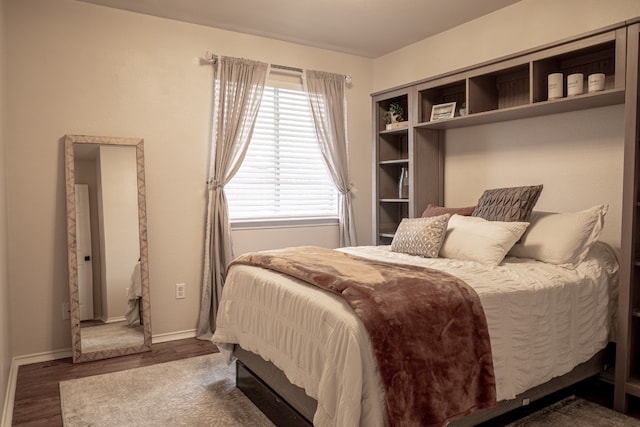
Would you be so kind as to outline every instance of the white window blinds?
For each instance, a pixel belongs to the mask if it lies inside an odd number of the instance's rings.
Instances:
[[[305,219],[310,218],[334,218],[338,217],[337,206],[337,191],[330,177],[322,156],[311,117],[306,93],[299,89],[276,87],[268,81],[265,88],[252,139],[245,158],[238,172],[225,188],[231,220]]]

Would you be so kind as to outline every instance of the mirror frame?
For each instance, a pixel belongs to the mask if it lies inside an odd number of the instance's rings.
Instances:
[[[142,352],[151,351],[151,327],[150,294],[146,210],[146,199],[144,165],[144,142],[142,138],[134,138],[76,135],[65,135],[64,141],[65,151],[66,212],[67,230],[68,264],[68,276],[71,332],[72,342],[72,354],[74,363],[101,359]],[[82,352],[81,339],[79,296],[77,262],[76,217],[74,147],[75,143],[90,144],[135,146],[136,150],[138,201],[138,214],[139,232],[142,305],[142,316],[144,340],[142,346],[134,346],[117,348],[92,352]]]

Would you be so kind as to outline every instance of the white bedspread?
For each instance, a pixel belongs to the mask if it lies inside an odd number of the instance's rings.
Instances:
[[[415,264],[442,270],[457,276],[474,288],[480,297],[489,326],[498,400],[514,398],[516,394],[566,373],[604,348],[609,340],[617,298],[617,263],[611,249],[603,243],[596,243],[585,261],[575,271],[527,259],[507,258],[500,266],[488,266],[474,262],[445,259],[428,259],[391,252],[388,245],[340,249],[355,255],[393,262]],[[281,274],[249,266],[237,265],[232,268],[227,278],[217,318],[217,327],[212,340],[230,360],[233,343],[258,354],[284,371],[290,381],[301,387],[319,403],[313,422],[317,426],[384,426],[384,397],[367,333],[351,308],[342,298]]]

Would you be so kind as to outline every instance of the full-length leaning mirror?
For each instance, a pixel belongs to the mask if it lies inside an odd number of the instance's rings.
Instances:
[[[65,135],[65,165],[69,288],[73,362],[83,362],[151,350],[150,292],[148,263],[143,139],[74,135]]]

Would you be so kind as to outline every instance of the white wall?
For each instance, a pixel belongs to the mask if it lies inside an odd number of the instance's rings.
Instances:
[[[0,402],[4,402],[7,391],[12,354],[10,322],[9,283],[7,269],[7,241],[6,192],[5,188],[6,182],[6,143],[5,106],[6,102],[5,91],[5,26],[4,18],[5,0],[0,0]]]
[[[313,245],[325,247],[336,247],[339,239],[337,227],[329,225],[319,225],[311,227],[296,227],[284,228],[280,227],[266,228],[251,228],[237,229],[232,232],[233,236],[233,245],[234,255],[237,256],[252,251],[275,249],[285,246],[296,246]],[[368,244],[368,242],[363,242],[360,244]]]
[[[570,212],[585,209],[598,204],[607,203],[609,207],[601,239],[615,247],[620,248],[623,172],[624,107],[619,105],[588,111],[582,111],[452,130],[446,134],[445,193],[446,204],[452,206],[468,206],[474,204],[485,189],[504,185],[511,186],[543,184],[544,188],[534,209],[543,211]]]
[[[601,203],[608,203],[610,207],[602,239],[619,248],[621,221],[623,139],[623,112],[622,105],[598,109],[452,130],[445,135],[445,204],[449,206],[466,206],[476,202],[484,189],[508,186],[540,184],[545,186],[535,210],[562,211],[576,211]],[[523,0],[508,7],[374,60],[374,91],[405,84],[578,35],[640,16],[640,0],[595,1],[589,0]]]
[[[371,238],[371,160],[370,93],[372,85],[372,60],[314,48],[128,12],[70,0],[5,0],[7,23],[7,133],[8,205],[12,323],[21,327],[12,329],[13,354],[22,355],[70,347],[69,324],[61,319],[61,304],[68,299],[62,138],[64,134],[79,134],[140,137],[145,139],[149,256],[153,334],[157,335],[196,329],[202,271],[205,189],[212,92],[212,66],[200,64],[198,60],[208,50],[218,54],[250,58],[265,62],[352,75],[354,81],[348,90],[350,151],[354,184],[359,190],[354,200],[358,238],[367,243]],[[263,232],[253,243],[257,246],[277,241],[287,246],[286,231]],[[309,240],[324,239],[325,229],[312,228],[293,232],[294,237],[309,235]],[[185,300],[175,300],[175,283],[187,283]]]

